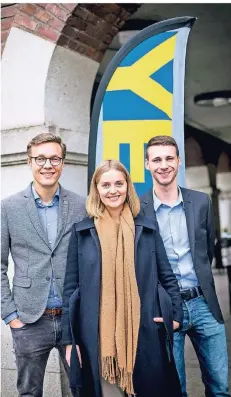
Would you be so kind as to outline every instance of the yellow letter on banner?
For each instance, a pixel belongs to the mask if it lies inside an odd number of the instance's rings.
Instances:
[[[107,88],[107,91],[130,90],[142,98],[155,106],[167,114],[172,119],[172,94],[161,85],[150,77],[151,75],[173,59],[174,55],[176,39],[176,34],[162,43],[146,54],[131,66],[125,67],[118,67],[111,79]]]

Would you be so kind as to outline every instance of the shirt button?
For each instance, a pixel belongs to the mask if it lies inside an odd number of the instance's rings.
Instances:
[[[47,275],[46,280],[49,281],[50,279],[49,275],[48,277]]]

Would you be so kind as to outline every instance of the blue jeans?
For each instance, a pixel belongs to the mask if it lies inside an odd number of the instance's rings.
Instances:
[[[185,336],[188,335],[192,343],[198,358],[202,375],[202,380],[205,385],[205,397],[230,397],[228,389],[228,358],[226,340],[225,329],[224,324],[219,323],[212,314],[204,298],[200,296],[188,301],[183,301],[183,310],[184,312],[183,327],[180,332],[174,333],[174,355],[182,389],[182,397],[187,397],[186,386],[186,380],[184,354]]]

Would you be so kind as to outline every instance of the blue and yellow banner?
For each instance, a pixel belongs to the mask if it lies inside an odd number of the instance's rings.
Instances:
[[[98,89],[93,108],[89,144],[89,160],[88,175],[89,183],[95,169],[100,162],[106,159],[119,159],[126,167],[130,173],[138,195],[145,193],[152,185],[150,173],[144,168],[145,152],[145,147],[150,138],[157,135],[169,135],[175,138],[179,146],[182,163],[178,181],[181,186],[185,186],[184,145],[184,85],[186,45],[189,32],[196,18],[186,17],[181,17],[157,23],[141,31],[121,48],[111,62],[105,72]]]

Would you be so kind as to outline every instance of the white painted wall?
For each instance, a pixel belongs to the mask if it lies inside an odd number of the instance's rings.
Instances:
[[[56,47],[50,65],[47,78],[46,87],[45,110],[46,124],[57,126],[73,132],[84,133],[88,139],[89,127],[90,101],[93,84],[98,67],[98,63],[62,47]]]
[[[98,63],[62,47],[56,47],[49,68],[46,85],[45,106],[45,114],[46,124],[55,127],[57,132],[62,138],[67,146],[67,161],[60,181],[65,187],[81,194],[86,195],[87,191],[87,164],[88,144],[90,125],[90,108],[91,92],[98,67]],[[77,165],[70,164],[74,160]],[[73,157],[74,153],[75,159]]]
[[[48,69],[55,46],[54,44],[15,27],[10,30],[3,54],[2,61],[2,130],[30,126],[40,125],[44,123],[45,119],[44,105],[45,99],[45,87]]]
[[[87,196],[87,166],[85,166],[68,164],[64,166],[64,167],[62,175],[60,179],[60,182],[65,188],[75,192],[83,196]]]
[[[2,199],[22,190],[26,188],[26,187],[31,181],[31,173],[28,168],[27,165],[18,165],[16,166],[6,167],[2,167],[1,173],[2,177],[2,188],[1,197]]]
[[[91,90],[98,67],[98,63],[62,47],[55,48],[54,44],[14,27],[10,32],[3,54],[2,79],[3,83],[2,90],[2,161],[6,166],[2,168],[2,196],[5,197],[22,189],[30,182],[31,177],[26,165],[21,164],[26,161],[26,145],[37,134],[51,130],[62,137],[67,146],[66,164],[60,181],[66,189],[70,189],[83,195],[87,194],[87,163],[89,128],[89,121]]]

